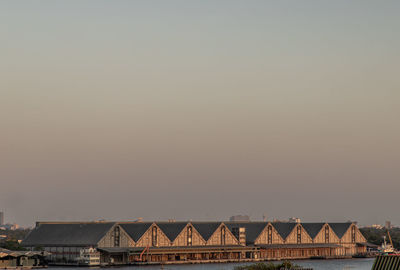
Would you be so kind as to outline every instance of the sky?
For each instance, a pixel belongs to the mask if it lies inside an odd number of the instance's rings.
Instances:
[[[0,211],[4,210],[6,221],[28,226],[39,220],[134,220],[141,216],[146,220],[226,220],[233,214],[249,214],[252,220],[298,217],[305,221],[342,221],[353,220],[365,225],[390,221],[399,225],[400,157],[400,36],[399,1],[342,0],[264,1],[209,0],[133,1],[50,0],[28,1],[0,1]]]

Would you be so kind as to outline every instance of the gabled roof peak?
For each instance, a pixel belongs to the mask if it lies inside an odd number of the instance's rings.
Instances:
[[[189,223],[187,222],[157,222],[156,225],[161,229],[171,242],[173,242],[176,238]]]
[[[286,239],[293,230],[299,223],[280,222],[279,222],[271,222],[272,225],[276,230],[282,238],[284,240]]]
[[[203,238],[205,241],[209,241],[208,240],[221,225],[224,222],[190,222]]]
[[[350,226],[354,224],[353,222],[348,222],[344,223],[328,223],[328,224],[339,238],[340,239],[341,239],[350,227]]]

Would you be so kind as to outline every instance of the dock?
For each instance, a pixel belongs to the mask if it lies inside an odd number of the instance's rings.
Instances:
[[[383,255],[376,257],[372,270],[400,270],[400,256],[398,255]]]

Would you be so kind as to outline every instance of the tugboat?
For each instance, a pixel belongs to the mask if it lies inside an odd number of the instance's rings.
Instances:
[[[394,252],[395,252],[395,250],[392,244],[390,242],[390,244],[386,242],[386,236],[382,237],[384,238],[384,242],[382,244],[378,249],[382,254],[390,254]]]
[[[390,244],[386,242],[386,236],[382,237],[384,238],[384,242],[382,243],[381,247],[378,248],[381,253],[381,254],[385,255],[390,254],[397,254],[399,253],[395,250],[389,230],[387,230],[388,237],[390,242]]]

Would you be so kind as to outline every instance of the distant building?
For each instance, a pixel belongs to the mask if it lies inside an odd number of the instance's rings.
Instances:
[[[0,226],[4,225],[4,212],[0,212]]]
[[[379,229],[383,229],[383,226],[378,224],[374,224],[370,226],[372,227],[370,228]]]
[[[301,219],[300,218],[292,217],[290,219],[289,217],[289,222],[292,223],[301,223]]]
[[[20,226],[17,224],[5,224],[1,226],[0,225],[0,229],[5,230],[16,230],[20,229]]]
[[[385,228],[387,229],[391,229],[392,228],[391,221],[386,221],[385,224]]]
[[[32,252],[34,251],[21,251],[17,252],[1,248],[0,249],[0,269],[25,269],[38,268],[42,268],[47,264],[45,259],[46,253],[38,251]]]
[[[231,216],[230,219],[231,222],[235,222],[239,221],[248,222],[250,221],[250,217],[247,215],[234,215],[236,216]]]

